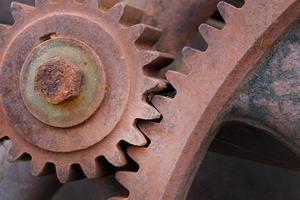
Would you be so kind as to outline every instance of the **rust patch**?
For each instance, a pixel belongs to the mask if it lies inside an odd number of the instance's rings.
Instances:
[[[39,66],[36,73],[34,87],[35,92],[44,98],[48,102],[52,104],[58,104],[66,100],[69,100],[79,95],[81,86],[81,73],[79,69],[67,60],[60,58],[54,58]]]

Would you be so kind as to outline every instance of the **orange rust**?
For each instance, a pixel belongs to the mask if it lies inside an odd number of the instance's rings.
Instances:
[[[69,100],[79,95],[81,87],[80,88],[81,82],[81,73],[79,69],[71,63],[64,59],[60,58],[54,58],[39,66],[37,69],[35,77],[34,89],[36,93],[44,98],[48,102],[52,104],[58,104],[64,101]]]

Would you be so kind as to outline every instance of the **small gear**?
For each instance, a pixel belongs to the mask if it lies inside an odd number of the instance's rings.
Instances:
[[[160,37],[160,30],[140,23],[143,13],[138,9],[127,5],[123,3],[119,3],[110,8],[104,5],[99,4],[97,0],[72,0],[58,1],[36,0],[35,7],[13,2],[11,6],[11,12],[16,22],[11,26],[0,25],[0,48],[1,70],[0,79],[1,83],[0,110],[0,138],[8,137],[12,142],[12,147],[10,151],[11,159],[16,160],[25,153],[31,155],[32,171],[33,175],[43,175],[47,170],[48,164],[54,164],[58,178],[61,182],[65,182],[73,178],[75,168],[79,165],[86,176],[92,178],[103,175],[106,170],[97,163],[98,158],[104,157],[112,164],[118,167],[126,164],[126,159],[121,150],[120,141],[125,141],[136,146],[143,146],[148,142],[136,126],[137,119],[143,119],[147,120],[160,118],[160,113],[153,107],[147,103],[146,94],[153,91],[161,90],[166,86],[166,82],[154,77],[154,71],[167,65],[174,59],[168,54],[157,52],[151,48]]]
[[[203,52],[190,48],[184,48],[183,53],[183,60],[191,69],[188,75],[173,71],[168,71],[166,77],[178,92],[173,99],[162,96],[154,96],[153,105],[162,113],[163,117],[160,123],[148,122],[142,123],[140,127],[152,142],[148,147],[132,147],[128,149],[129,156],[139,164],[138,172],[118,172],[116,177],[129,191],[129,197],[117,197],[113,199],[129,199],[134,200],[143,199],[147,200],[158,199],[185,199],[195,174],[214,136],[218,121],[221,116],[227,101],[241,82],[249,73],[255,69],[260,61],[286,31],[289,26],[299,19],[300,9],[300,0],[259,0],[255,1],[246,1],[242,8],[237,8],[224,2],[218,3],[218,8],[226,23],[224,28],[220,30],[206,24],[200,26],[200,32],[208,44],[207,50]]]

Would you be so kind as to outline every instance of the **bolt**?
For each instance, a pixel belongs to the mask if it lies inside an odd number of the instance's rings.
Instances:
[[[55,105],[59,104],[67,100],[70,100],[74,98],[79,95],[81,87],[81,82],[82,76],[80,70],[76,66],[65,59],[57,57],[55,57],[42,64],[38,67],[35,75],[34,86],[34,91],[39,95],[44,98],[47,102]]]

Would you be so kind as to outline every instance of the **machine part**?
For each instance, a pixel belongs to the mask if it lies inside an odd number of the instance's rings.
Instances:
[[[34,90],[37,94],[46,99],[47,102],[53,104],[59,104],[65,101],[78,96],[80,92],[81,87],[82,75],[80,70],[74,65],[68,61],[62,58],[56,57],[44,63],[39,66],[36,70],[35,78],[34,83]]]
[[[84,0],[78,1],[72,0],[58,1],[36,0],[35,7],[13,2],[11,6],[11,11],[16,23],[12,26],[0,25],[0,48],[1,70],[0,79],[1,83],[0,138],[9,137],[13,144],[10,153],[11,160],[15,160],[25,153],[31,155],[32,175],[42,175],[47,173],[47,168],[50,163],[54,164],[58,178],[62,183],[76,178],[76,170],[82,171],[89,178],[103,176],[106,172],[103,166],[103,157],[115,166],[119,167],[125,165],[127,161],[121,150],[120,141],[124,141],[136,146],[144,146],[148,141],[136,126],[137,119],[143,119],[148,120],[160,118],[160,113],[153,107],[147,103],[146,94],[164,89],[166,82],[152,76],[153,72],[169,64],[174,59],[168,54],[157,52],[152,47],[159,38],[160,34],[159,30],[143,24],[137,24],[142,20],[143,13],[138,9],[120,2],[109,9],[98,9],[104,7],[95,0]],[[53,70],[58,73],[45,79],[41,74],[48,73]],[[61,70],[62,66],[67,66],[66,72]],[[82,78],[79,82],[79,73]]]
[[[143,20],[146,24],[149,24],[164,30],[162,37],[156,46],[160,50],[168,52],[174,54],[179,55],[182,48],[186,45],[191,45],[194,37],[198,35],[198,28],[199,24],[206,22],[209,17],[215,12],[217,3],[220,1],[218,0],[188,0],[184,1],[180,0],[172,0],[172,4],[168,1],[164,1],[150,0],[146,1],[136,0],[128,0],[126,1],[141,8],[145,11],[145,16]],[[205,43],[201,43],[200,46],[204,48]]]
[[[107,86],[106,78],[104,69],[102,65],[98,60],[97,55],[89,48],[84,44],[77,40],[64,38],[56,38],[44,42],[36,47],[27,58],[23,65],[20,77],[20,89],[23,100],[28,110],[37,118],[44,123],[52,126],[65,128],[77,125],[89,119],[98,109],[104,98]]]
[[[128,149],[128,153],[139,165],[139,170],[135,172],[118,172],[117,178],[130,192],[129,197],[122,197],[118,199],[184,199],[192,182],[194,176],[201,161],[205,155],[208,147],[213,139],[221,117],[224,112],[225,105],[243,80],[248,76],[250,72],[255,70],[263,57],[271,50],[274,45],[282,36],[290,25],[299,19],[300,11],[300,2],[296,0],[275,0],[271,2],[267,0],[247,1],[242,8],[236,8],[224,2],[218,3],[218,8],[226,23],[225,27],[221,31],[205,24],[200,26],[200,31],[208,44],[208,48],[204,53],[191,48],[184,48],[183,55],[185,63],[190,66],[191,70],[187,75],[172,71],[168,72],[166,76],[171,83],[177,90],[177,94],[174,99],[156,95],[153,99],[153,105],[162,112],[163,118],[160,123],[146,122],[141,124],[141,128],[151,140],[151,144],[146,148],[133,147]]]

